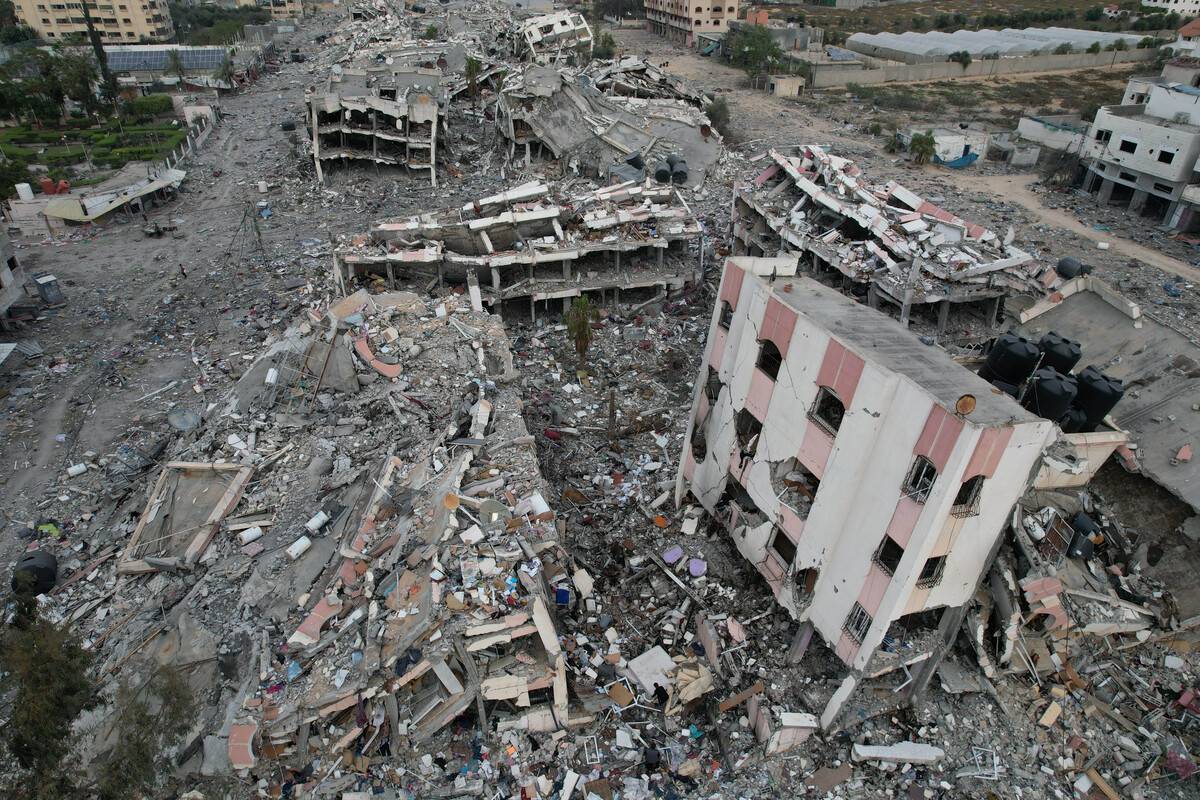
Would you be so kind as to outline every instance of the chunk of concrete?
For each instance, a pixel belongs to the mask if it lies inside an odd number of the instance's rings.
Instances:
[[[866,761],[876,761],[886,763],[902,764],[906,763],[915,764],[932,764],[944,759],[945,753],[941,748],[930,745],[913,742],[901,742],[893,745],[881,746],[858,744],[853,745],[852,759],[857,762]]]

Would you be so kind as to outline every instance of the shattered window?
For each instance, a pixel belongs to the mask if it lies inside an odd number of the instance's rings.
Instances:
[[[984,476],[980,475],[971,478],[961,484],[955,499],[951,512],[954,516],[963,517],[976,516],[979,512],[979,501],[984,480]]]
[[[770,548],[785,566],[789,566],[795,558],[797,550],[796,545],[791,539],[786,532],[779,528],[775,528],[772,539],[770,544]]]
[[[729,330],[731,326],[733,314],[733,309],[728,301],[722,301],[719,322],[720,327],[726,330]]]
[[[937,478],[937,470],[931,461],[923,456],[917,456],[906,482],[904,491],[905,495],[919,503],[924,503],[927,499]]]
[[[861,644],[870,628],[873,619],[857,601],[852,608],[843,626],[843,630],[856,642]]]
[[[888,575],[893,575],[904,555],[904,548],[886,534],[884,538],[873,557],[873,562],[877,565]]]
[[[756,366],[774,381],[776,379],[782,362],[782,356],[777,346],[771,340],[765,340],[760,343],[760,350]]]
[[[831,388],[821,386],[809,416],[815,422],[831,434],[836,435],[844,418],[845,410],[844,405]]]
[[[692,432],[691,443],[692,454],[695,461],[698,463],[704,460],[707,454],[707,446],[704,421],[697,421]]]
[[[795,574],[795,583],[800,594],[804,596],[811,595],[815,589],[815,585],[819,576],[819,572],[815,567],[802,570],[798,570]]]
[[[736,421],[736,433],[739,446],[744,455],[754,455],[762,429],[762,423],[756,419],[750,411],[743,409],[738,414]]]
[[[921,573],[916,584],[918,588],[930,588],[940,583],[944,570],[946,560],[946,556],[935,556],[926,560]]]
[[[719,397],[722,386],[718,372],[709,365],[704,391],[711,407],[715,406]]]
[[[779,500],[793,510],[801,520],[806,520],[815,501],[815,497],[820,485],[820,480],[795,457],[774,465],[772,472],[772,482],[774,491]]]

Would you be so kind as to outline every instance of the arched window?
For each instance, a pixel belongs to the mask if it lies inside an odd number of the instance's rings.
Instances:
[[[915,460],[905,483],[904,494],[919,503],[924,503],[927,499],[937,478],[937,470],[934,464],[924,456],[917,456]]]
[[[742,409],[736,417],[735,430],[737,440],[740,448],[745,455],[753,455],[756,450],[758,442],[762,429],[762,424],[748,409]]]
[[[985,478],[981,475],[977,475],[963,482],[958,490],[951,512],[954,516],[961,517],[978,516],[980,496]]]
[[[765,340],[760,343],[760,348],[756,366],[774,381],[777,377],[782,361],[782,356],[777,346],[771,340]]]

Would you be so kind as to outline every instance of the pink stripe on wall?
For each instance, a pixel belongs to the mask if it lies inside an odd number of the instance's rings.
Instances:
[[[850,665],[853,661],[859,649],[860,645],[856,642],[844,631],[843,631],[835,647],[835,652],[845,664]]]
[[[819,479],[823,479],[825,470],[833,445],[833,438],[822,429],[809,420],[804,419],[805,430],[797,457],[801,463]]]
[[[745,404],[745,408],[751,412],[755,418],[761,421],[765,420],[775,385],[774,381],[755,366],[752,370],[752,376]]]
[[[825,352],[817,378],[818,385],[833,389],[845,406],[849,409],[864,367],[864,360],[849,351],[835,339],[830,339]]]
[[[900,545],[906,548],[919,518],[923,506],[907,496],[901,496],[898,500],[886,533]]]
[[[745,275],[744,271],[727,260],[724,270],[724,277],[721,288],[720,300],[727,301],[736,311]]]
[[[866,579],[860,592],[858,603],[874,618],[881,604],[883,596],[891,580],[891,576],[884,573],[880,567],[872,562]]]
[[[981,434],[971,459],[964,473],[964,480],[980,475],[987,477],[992,477],[1004,452],[1007,448],[1013,434],[1013,428],[990,428],[984,430]]]
[[[713,369],[720,370],[725,352],[727,332],[718,325],[713,332],[709,355],[709,364]]]
[[[964,425],[962,421],[935,403],[931,408],[924,427],[914,449],[914,454],[926,456],[941,473],[945,466]]]
[[[771,340],[777,347],[783,357],[787,356],[788,349],[797,317],[796,312],[786,307],[775,298],[771,297],[768,302],[760,328],[759,340]]]

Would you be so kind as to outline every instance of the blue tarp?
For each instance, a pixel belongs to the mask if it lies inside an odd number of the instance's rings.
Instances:
[[[980,155],[976,152],[972,152],[958,158],[948,161],[944,161],[935,155],[934,163],[954,169],[959,169],[967,167],[975,163]]]

